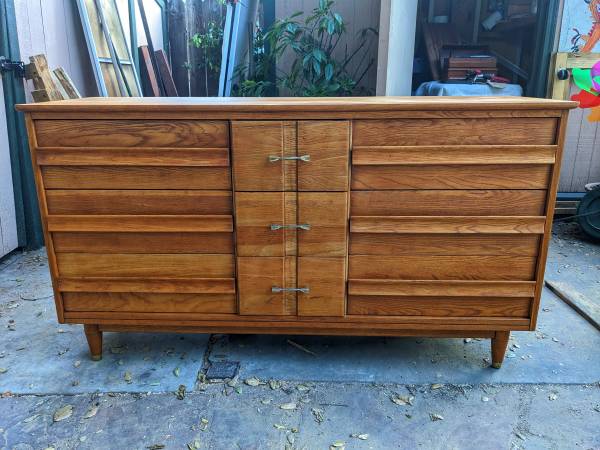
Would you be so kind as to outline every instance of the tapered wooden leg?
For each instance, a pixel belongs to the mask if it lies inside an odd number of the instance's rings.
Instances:
[[[492,362],[492,367],[499,369],[501,366],[504,359],[510,335],[510,331],[496,331],[495,336],[491,340]]]
[[[98,325],[90,324],[84,324],[84,330],[87,340],[90,351],[91,359],[95,361],[98,361],[102,359],[102,332],[100,330]]]

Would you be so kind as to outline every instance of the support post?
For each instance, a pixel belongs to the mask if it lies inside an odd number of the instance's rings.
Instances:
[[[95,361],[98,361],[102,359],[102,332],[97,324],[84,324],[84,330],[90,351],[91,359]]]
[[[502,365],[508,344],[509,339],[510,335],[510,331],[496,331],[495,336],[491,340],[492,364],[493,368],[499,369]]]

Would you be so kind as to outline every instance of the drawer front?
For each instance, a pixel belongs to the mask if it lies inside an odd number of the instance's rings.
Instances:
[[[274,191],[295,190],[296,162],[292,160],[283,160],[284,157],[294,157],[296,153],[296,122],[266,121],[237,121],[231,123],[232,137],[232,153],[234,172],[234,187],[236,191]],[[292,178],[294,184],[289,184]]]
[[[45,189],[139,189],[166,190],[170,189],[179,190],[191,189],[206,190],[231,190],[231,172],[229,167],[180,167],[158,166],[42,166],[41,171]]]
[[[229,144],[228,121],[155,120],[85,120],[36,120],[35,125],[36,138],[38,147],[89,147],[122,148],[128,147],[137,148],[227,148]]]
[[[298,121],[298,145],[297,152],[298,156],[310,156],[310,161],[298,163],[297,176],[298,191],[348,191],[349,171],[350,125],[349,121]]]
[[[400,146],[445,145],[524,145],[528,144],[549,145],[555,144],[558,118],[499,118],[467,119],[449,118],[447,119],[404,119],[382,120],[356,120],[353,124],[353,146]]]
[[[423,190],[438,189],[442,190],[457,189],[475,189],[479,190],[492,189],[546,189],[549,183],[551,171],[551,165],[514,165],[498,164],[496,165],[421,165],[417,166],[401,165],[363,165],[353,166],[352,173],[352,189],[357,190]]]
[[[214,255],[204,254],[106,254],[81,253],[56,253],[59,276],[69,278],[105,277],[134,278],[158,277],[167,278],[234,278],[234,255],[218,254]]]
[[[307,288],[308,293],[299,293],[297,299],[299,316],[343,316],[345,312],[346,258],[298,257],[298,287]]]
[[[349,259],[349,277],[353,279],[386,279],[409,280],[535,280],[536,257],[506,256],[414,256],[351,255]]]
[[[349,254],[354,255],[403,255],[407,256],[422,255],[465,256],[501,255],[525,256],[537,257],[541,236],[532,234],[510,234],[506,235],[498,234],[429,234],[425,232],[421,234],[387,233],[351,233]]]
[[[64,190],[55,189],[45,191],[49,215],[232,215],[232,195],[230,191],[173,190]]]
[[[407,190],[395,190],[391,191],[351,191],[351,216],[543,216],[545,212],[546,196],[546,190],[421,190],[417,191]]]
[[[237,307],[235,294],[214,294],[142,293],[120,292],[65,292],[62,297],[66,313],[94,313],[103,312],[137,314],[144,313],[198,314],[233,314],[237,313]]]
[[[499,317],[528,318],[531,305],[531,298],[512,298],[490,297],[485,298],[477,297],[470,298],[466,297],[408,297],[386,296],[377,297],[361,296],[349,296],[348,301],[348,315],[400,316],[454,317]]]
[[[241,315],[296,315],[296,293],[287,291],[274,292],[272,288],[296,287],[296,257],[237,257],[237,280],[239,296],[239,309]]]
[[[348,196],[346,192],[311,193],[302,192],[298,194],[298,220],[300,224],[310,224],[310,230],[299,230],[297,235],[298,239],[298,256],[345,256],[347,252]]]
[[[54,251],[61,253],[92,253],[105,254],[124,253],[141,254],[145,253],[164,254],[196,253],[217,254],[234,254],[234,248],[233,233],[228,232],[98,232],[52,232]]]
[[[285,214],[285,192],[263,192],[259,193],[245,192],[236,192],[235,196],[237,249],[237,255],[242,256],[286,256],[285,242],[295,230],[284,228],[272,229],[275,227],[288,225]],[[295,203],[295,193],[294,197],[292,203]]]

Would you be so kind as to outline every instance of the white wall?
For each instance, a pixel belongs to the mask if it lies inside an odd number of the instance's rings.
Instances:
[[[61,66],[67,71],[82,96],[97,96],[97,91],[84,35],[81,26],[78,11],[75,0],[14,0],[15,5],[17,29],[21,59],[27,63],[30,56],[42,53],[46,55],[50,69]],[[27,85],[27,91],[32,89],[30,81]],[[30,96],[27,101],[32,101]]]
[[[418,2],[414,0],[381,0],[377,82],[377,95],[411,96],[411,93],[417,11]]]

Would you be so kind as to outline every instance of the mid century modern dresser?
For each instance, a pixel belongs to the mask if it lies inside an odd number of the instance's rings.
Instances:
[[[572,102],[519,98],[368,98],[187,99],[85,99],[18,106],[25,111],[59,323],[83,323],[93,359],[102,358],[102,331],[136,331],[321,334],[328,335],[491,337],[493,367],[501,366],[511,330],[533,330],[536,325],[568,110],[576,105]]]

